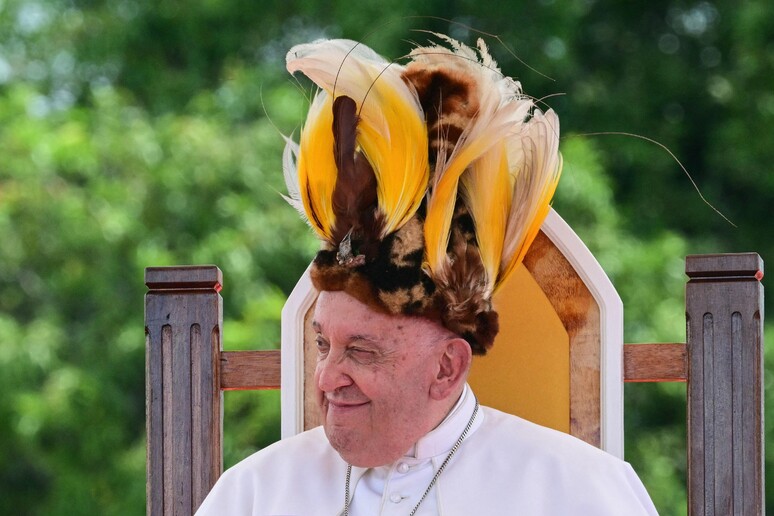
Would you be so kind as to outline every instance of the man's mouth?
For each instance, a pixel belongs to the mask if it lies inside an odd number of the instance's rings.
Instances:
[[[370,402],[368,400],[364,401],[355,401],[333,400],[326,397],[327,404],[336,407],[344,408],[351,407],[358,407],[366,404]]]
[[[326,402],[328,406],[328,411],[331,411],[344,413],[349,412],[368,405],[371,401],[350,401],[326,399]]]

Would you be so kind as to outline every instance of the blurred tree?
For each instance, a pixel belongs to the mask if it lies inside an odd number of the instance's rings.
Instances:
[[[280,306],[315,250],[312,237],[281,199],[281,132],[290,133],[304,120],[304,91],[284,74],[284,53],[293,44],[323,36],[360,39],[387,56],[399,56],[427,36],[411,29],[437,30],[472,43],[481,30],[500,36],[485,36],[505,72],[520,79],[528,92],[556,108],[562,119],[566,169],[555,205],[593,251],[618,288],[626,306],[626,341],[684,340],[682,256],[694,252],[755,250],[768,257],[774,245],[774,226],[767,223],[774,192],[774,177],[766,168],[774,153],[764,136],[774,117],[774,6],[768,0],[662,1],[636,5],[585,0],[482,3],[469,0],[391,0],[355,7],[351,2],[301,0],[280,2],[145,0],[0,0],[0,360],[0,464],[13,466],[0,471],[0,514],[141,514],[144,506],[144,347],[140,334],[143,267],[179,263],[216,263],[225,271],[225,343],[230,348],[273,346],[278,340]],[[684,387],[627,386],[627,453],[664,514],[684,513]],[[226,461],[228,465],[278,437],[277,393],[257,397],[227,393]],[[583,132],[624,131],[655,138],[669,147],[687,167],[707,198],[737,224],[735,229],[703,203],[673,158],[651,143],[621,136],[582,137]],[[767,489],[768,505],[774,507],[774,488]]]
[[[305,268],[311,239],[277,193],[282,179],[263,157],[276,155],[277,133],[265,118],[237,131],[206,113],[149,118],[144,111],[131,106],[109,86],[101,86],[90,109],[74,107],[36,118],[26,112],[37,93],[23,87],[11,87],[2,104],[0,154],[7,156],[0,185],[0,233],[5,241],[0,255],[0,325],[4,329],[0,366],[3,388],[0,455],[16,468],[4,468],[0,512],[17,513],[12,508],[25,507],[44,514],[125,514],[128,506],[142,512],[144,493],[144,348],[141,334],[142,270],[148,264],[219,263],[234,289],[225,301],[231,347],[266,347],[278,342],[280,307],[294,280]],[[264,445],[277,439],[278,407],[250,402],[251,420],[272,420],[253,446]],[[229,410],[247,412],[245,401],[228,405]]]

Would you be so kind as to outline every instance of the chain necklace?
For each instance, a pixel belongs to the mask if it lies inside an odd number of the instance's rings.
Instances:
[[[438,469],[419,501],[414,507],[409,516],[414,516],[421,504],[427,496],[454,454],[456,453],[469,431],[476,417],[478,411],[479,403],[476,397],[474,410],[470,419],[460,436]],[[348,464],[346,476],[345,489],[345,500],[343,516],[349,516],[350,494],[350,483],[352,466]]]

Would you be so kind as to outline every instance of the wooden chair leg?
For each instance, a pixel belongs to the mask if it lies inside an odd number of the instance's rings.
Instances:
[[[688,256],[686,262],[686,272],[690,279],[686,288],[687,342],[689,368],[688,405],[688,480],[689,514],[694,516],[763,514],[764,503],[763,498],[763,288],[760,281],[763,275],[763,262],[756,253]]]
[[[215,266],[171,267],[145,269],[145,280],[149,290],[145,297],[147,448],[147,499],[146,514],[151,515],[191,515],[202,502],[222,471],[222,398],[219,375],[222,319],[222,300],[219,294],[222,282],[222,272]]]

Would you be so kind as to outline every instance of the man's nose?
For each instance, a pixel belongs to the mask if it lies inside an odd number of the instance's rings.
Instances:
[[[347,372],[346,367],[341,357],[333,356],[329,356],[318,362],[316,368],[316,379],[318,389],[324,392],[332,392],[339,388],[351,385],[354,382]]]

